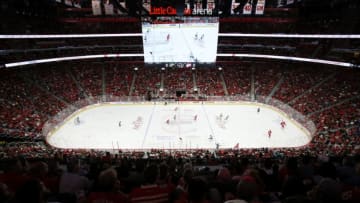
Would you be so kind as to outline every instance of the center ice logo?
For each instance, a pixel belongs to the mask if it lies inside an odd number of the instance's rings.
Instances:
[[[172,111],[165,114],[162,118],[163,123],[162,126],[163,130],[174,133],[185,133],[194,132],[198,129],[197,128],[196,124],[198,115],[191,109],[180,109],[179,107],[175,107]]]

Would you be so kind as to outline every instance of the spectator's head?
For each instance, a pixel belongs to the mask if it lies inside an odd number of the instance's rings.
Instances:
[[[319,175],[326,178],[330,178],[335,179],[337,173],[336,171],[336,167],[330,162],[325,162],[320,165],[319,171]]]
[[[230,181],[232,177],[231,176],[229,169],[225,167],[223,167],[218,171],[217,178],[218,180],[224,182]]]
[[[305,187],[301,180],[298,178],[294,177],[290,177],[286,180],[285,181],[282,190],[283,199],[284,198],[292,196],[301,195],[305,194]]]
[[[264,164],[264,168],[267,169],[271,169],[273,165],[273,161],[271,159],[267,158],[266,160],[265,158]]]
[[[67,165],[67,171],[71,173],[76,173],[78,172],[80,168],[78,160],[74,159],[74,160],[69,161]]]
[[[289,172],[296,173],[298,166],[297,159],[293,157],[292,157],[288,159],[286,163],[286,166]]]
[[[135,162],[135,168],[138,173],[142,173],[144,171],[145,165],[145,161],[142,159],[137,159]]]
[[[110,168],[103,171],[99,174],[98,181],[99,190],[107,192],[114,191],[118,191],[120,188],[120,183],[117,177],[117,172],[112,168]]]
[[[341,198],[341,188],[339,183],[332,179],[328,178],[324,178],[324,179],[320,181],[318,185],[314,187],[314,188],[311,192],[312,197],[316,202],[323,203],[335,203],[340,202]]]
[[[356,164],[355,167],[355,171],[356,175],[360,175],[360,162]]]
[[[167,178],[168,174],[168,166],[164,163],[162,163],[159,168],[159,177],[161,180],[165,180]]]
[[[34,179],[26,182],[16,191],[15,198],[15,203],[45,203],[44,192],[45,191],[44,186],[39,180]]]
[[[342,161],[342,164],[345,166],[353,167],[354,166],[353,162],[353,158],[351,157],[345,156]]]
[[[184,180],[186,183],[190,183],[189,182],[193,177],[193,173],[192,169],[185,169],[183,173]]]
[[[208,186],[206,182],[201,178],[192,178],[189,183],[188,192],[189,198],[189,202],[198,203],[202,202],[206,199],[206,195],[208,190]]]
[[[41,179],[43,178],[47,175],[48,171],[48,165],[44,162],[37,162],[33,164],[30,169],[30,172],[33,177]]]
[[[10,200],[11,195],[6,184],[0,182],[0,202],[8,202],[9,198]]]
[[[255,178],[251,176],[243,176],[239,182],[237,186],[237,192],[238,198],[243,199],[241,200],[251,201],[257,198],[259,189],[257,184]]]
[[[154,184],[158,177],[158,168],[155,164],[151,164],[145,169],[144,173],[144,177],[146,184]]]

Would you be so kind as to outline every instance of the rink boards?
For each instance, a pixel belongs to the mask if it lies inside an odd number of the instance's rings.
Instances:
[[[213,102],[199,103],[193,102],[171,103],[171,104],[143,102],[144,103],[105,103],[92,105],[79,109],[46,135],[47,143],[57,148],[74,149],[110,149],[137,150],[160,149],[201,149],[232,148],[239,143],[239,148],[275,148],[300,147],[309,143],[312,135],[298,123],[290,118],[283,112],[275,107],[257,103],[245,102]],[[281,120],[286,122],[285,129],[280,126]],[[261,112],[256,112],[259,107]],[[271,130],[271,136],[267,133]],[[76,122],[79,118],[80,123]]]

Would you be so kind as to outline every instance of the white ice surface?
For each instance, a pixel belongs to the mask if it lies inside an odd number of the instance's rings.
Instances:
[[[47,135],[47,142],[54,147],[63,148],[108,149],[191,149],[202,148],[215,149],[218,142],[220,148],[233,148],[238,142],[240,148],[285,147],[297,147],[305,145],[310,141],[310,134],[301,125],[290,119],[284,113],[272,107],[261,105],[260,113],[257,113],[258,104],[254,103],[197,103],[183,102],[179,104],[171,104],[165,105],[161,103],[126,103],[93,105],[84,108],[74,113],[59,126]],[[280,123],[283,119],[286,123],[286,127],[282,130]],[[80,125],[73,121],[76,117],[80,117]],[[268,137],[268,132],[271,128],[272,134],[271,138]],[[198,120],[193,120],[196,114]],[[219,114],[223,115],[221,120]],[[210,135],[214,138],[209,139]],[[118,125],[121,120],[121,126]]]

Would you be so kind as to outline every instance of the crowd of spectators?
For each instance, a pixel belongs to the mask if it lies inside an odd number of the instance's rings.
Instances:
[[[109,64],[107,68],[106,69],[106,74],[105,78],[106,82],[106,90],[105,90],[107,95],[122,96],[128,96],[129,94],[130,88],[133,78],[133,73],[130,67],[126,66],[127,65],[115,64]]]
[[[342,100],[349,98],[357,97],[359,94],[358,89],[359,91],[359,84],[355,78],[360,74],[356,71],[352,72],[352,71],[348,72],[346,70],[339,72],[335,72],[333,77],[332,77],[322,84],[312,89],[305,94],[294,102],[293,107],[297,110],[306,115],[310,113],[329,106]]]
[[[273,96],[275,98],[286,103],[290,102],[291,100],[304,93],[318,82],[323,80],[329,75],[329,71],[325,69],[316,69],[309,67],[300,67],[293,69],[291,68],[283,73],[284,79],[282,83],[280,84],[279,88]]]
[[[204,95],[213,96],[224,96],[225,94],[223,81],[221,78],[222,72],[217,69],[210,69],[203,68],[199,69],[196,69],[196,77],[197,87],[199,92]]]
[[[249,95],[250,97],[251,79],[251,69],[250,69],[246,67],[236,67],[236,65],[225,65],[227,66],[223,66],[222,65],[224,78],[227,90],[229,95]]]
[[[277,66],[267,65],[267,67],[265,68],[261,66],[259,68],[255,68],[254,78],[255,78],[254,86],[255,90],[255,95],[262,95],[266,96],[270,94],[272,90],[276,85],[279,80],[282,76],[282,71],[281,67]]]
[[[79,202],[179,202],[200,202],[204,203],[237,202],[267,203],[284,202],[321,202],[332,203],[345,202],[350,203],[359,201],[360,160],[358,156],[323,154],[317,154],[312,151],[304,151],[299,155],[297,150],[289,149],[270,150],[266,149],[258,150],[245,150],[217,151],[213,152],[204,150],[177,152],[172,153],[154,150],[149,152],[125,152],[119,151],[114,154],[96,151],[80,151],[48,149],[46,145],[34,142],[10,144],[2,147],[1,153],[6,150],[12,152],[12,159],[2,157],[0,180],[1,189],[0,200],[5,203],[16,202],[61,202],[66,203]],[[24,157],[30,153],[40,155],[33,157]]]
[[[97,64],[94,64],[85,66],[83,64],[79,66],[73,68],[72,70],[74,73],[77,80],[80,84],[86,94],[90,96],[95,96],[102,95],[102,88],[103,82],[102,84],[103,79],[102,78],[103,74],[103,70],[101,64],[101,63]]]
[[[177,90],[185,91],[189,93],[193,93],[194,85],[193,76],[193,72],[192,70],[188,68],[184,69],[175,68],[171,67],[172,68],[166,68],[164,71],[164,85],[165,95],[169,96],[171,95],[175,95]]]
[[[352,101],[335,106],[324,111],[318,114],[311,115],[311,119],[314,120],[317,125],[317,129],[321,130],[334,129],[348,128],[349,127],[354,126],[358,118],[359,118],[360,112],[358,112],[360,108],[360,99],[358,98]]]
[[[161,69],[157,68],[154,69],[150,68],[149,69],[143,68],[137,68],[137,70],[134,70],[136,75],[136,82],[134,85],[134,90],[132,94],[132,96],[143,96],[149,94],[155,96],[159,94],[159,91],[161,87],[161,77],[162,73]]]

